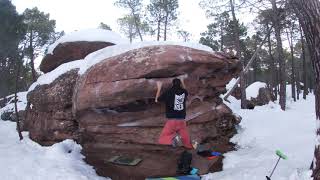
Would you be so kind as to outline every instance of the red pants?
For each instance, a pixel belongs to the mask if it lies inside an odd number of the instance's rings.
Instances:
[[[192,148],[192,145],[191,145],[189,133],[187,128],[185,120],[178,120],[170,119],[169,121],[168,119],[163,129],[159,138],[159,144],[171,145],[172,144],[172,140],[175,136],[177,132],[181,137],[183,144],[186,148]]]

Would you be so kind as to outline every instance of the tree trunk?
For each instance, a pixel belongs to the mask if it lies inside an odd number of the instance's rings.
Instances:
[[[286,32],[290,48],[291,60],[291,88],[292,98],[293,98],[295,102],[296,100],[296,96],[295,79],[295,73],[294,56],[293,44],[292,37],[292,32],[290,29],[290,34],[289,36],[289,32]]]
[[[158,20],[157,31],[157,41],[161,40],[160,39],[160,26],[161,22],[162,21]]]
[[[31,56],[30,63],[32,71],[32,80],[34,83],[37,79],[36,78],[36,73],[34,65],[34,55],[32,54]]]
[[[168,12],[166,12],[165,20],[164,25],[164,41],[168,40],[167,39],[167,31],[168,17]]]
[[[303,90],[303,99],[306,99],[307,93],[308,95],[307,80],[307,72],[306,65],[305,48],[305,40],[303,36],[302,28],[300,22],[299,25],[300,32],[301,42],[301,48],[302,52],[303,68],[303,85],[304,83]]]
[[[296,75],[296,89],[297,87],[296,91],[297,99],[298,101],[300,99],[301,87],[300,81],[301,83],[300,78],[300,74],[298,70],[296,73],[297,77]]]
[[[20,70],[21,68],[20,63],[16,62],[17,71],[16,75],[15,84],[15,110],[16,120],[17,132],[18,130],[19,139],[22,140],[23,138],[21,131],[20,124],[20,120],[18,112],[17,105],[18,100],[17,97],[18,85]]]
[[[270,58],[271,79],[270,84],[271,82],[271,87],[274,93],[276,100],[277,98],[277,86],[275,65],[274,58],[272,54],[272,49],[271,40],[270,35],[271,37],[271,33],[269,33],[268,38],[268,50]],[[267,29],[269,29],[269,25],[267,23]]]
[[[32,44],[33,40],[33,32],[31,29],[30,36],[29,49],[30,47],[29,51],[30,55],[30,62],[32,73],[32,79],[34,83],[37,79],[36,78],[36,72],[34,66],[34,53],[33,42]]]
[[[261,49],[264,43],[266,42],[267,38],[267,37],[271,31],[271,27],[270,30],[269,28],[265,37],[258,48],[257,49],[254,53],[250,60],[248,62],[246,66],[243,70],[242,72],[241,70],[240,76],[237,80],[233,86],[226,94],[223,99],[227,101],[228,101],[227,99],[232,93],[238,85],[241,79],[240,78],[240,77],[244,77],[248,71],[253,61],[254,60]]]
[[[141,41],[143,41],[143,39],[140,29],[140,23],[139,25],[137,17],[135,13],[136,13],[134,9],[130,3],[126,4],[130,7],[132,16],[133,16],[135,25]]]
[[[311,59],[313,67],[315,80],[315,88],[314,92],[316,101],[315,102],[316,117],[319,125],[320,117],[320,10],[319,12],[320,6],[320,0],[291,0],[289,1],[292,6],[298,17],[306,38],[307,44],[310,51]],[[314,180],[320,180],[320,143],[319,139],[320,133],[320,127],[318,126],[316,131],[317,135],[316,140],[316,144],[315,148],[313,166],[312,165],[313,172],[312,177],[313,175]]]
[[[258,56],[257,56],[254,61],[253,64],[253,71],[252,82],[256,82],[257,80],[257,76],[258,62],[257,63],[258,59]],[[254,42],[254,46],[255,52],[257,49],[257,45],[258,47],[257,42],[257,37],[256,37]]]
[[[220,25],[220,38],[221,42],[220,47],[220,51],[223,52],[224,39],[223,36],[223,27],[221,23]]]
[[[232,14],[233,22],[233,26],[234,37],[233,37],[235,42],[236,56],[241,62],[242,66],[242,69],[244,69],[244,63],[241,57],[240,45],[239,28],[238,22],[235,15],[234,4],[233,0],[230,0],[230,5]],[[244,74],[240,74],[240,80],[241,98],[241,107],[242,109],[246,109],[247,108],[246,99],[246,92],[245,79]]]
[[[281,30],[280,21],[279,17],[280,17],[279,11],[276,5],[276,1],[275,0],[271,0],[273,12],[273,21],[275,32],[276,39],[277,43],[277,48],[279,65],[280,77],[280,98],[279,102],[282,110],[285,110],[286,108],[286,81],[285,66],[283,50],[281,36]]]
[[[311,93],[315,93],[313,92],[314,88],[314,82],[313,77],[310,73],[309,76],[309,92]]]
[[[130,43],[132,43],[132,34],[130,34],[129,37]]]
[[[141,41],[143,41],[143,38],[141,33],[139,24],[138,24],[136,16],[133,14],[134,18],[134,20],[136,27],[137,30]]]
[[[129,27],[129,38],[131,44],[133,40],[133,28],[130,22]]]

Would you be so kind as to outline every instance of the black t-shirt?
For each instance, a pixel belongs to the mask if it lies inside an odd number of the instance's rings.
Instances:
[[[165,102],[166,106],[166,118],[171,119],[185,119],[186,115],[186,101],[188,94],[188,93],[185,89],[181,88],[170,88],[162,94],[161,95],[158,99],[161,102]]]

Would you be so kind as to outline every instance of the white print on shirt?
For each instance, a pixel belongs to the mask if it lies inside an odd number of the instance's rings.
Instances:
[[[184,93],[180,95],[176,95],[175,93],[174,109],[175,110],[180,111],[184,109],[184,103],[185,95]]]

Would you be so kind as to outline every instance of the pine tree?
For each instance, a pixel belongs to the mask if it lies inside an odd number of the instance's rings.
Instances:
[[[189,41],[191,39],[189,39],[191,35],[190,33],[184,30],[180,30],[178,31],[177,32],[177,33],[183,40],[185,42]]]
[[[223,13],[216,16],[215,18],[215,22],[208,25],[207,27],[207,31],[202,33],[201,34],[200,43],[206,45],[210,47],[214,50],[217,51],[219,50],[223,52],[227,45],[231,44],[225,41],[231,40],[230,39],[230,37],[226,37],[231,34],[233,34],[227,31],[230,31],[230,20],[229,15],[227,12],[223,12]]]
[[[231,13],[231,20],[230,22],[232,31],[234,48],[233,48],[236,52],[236,56],[241,62],[243,70],[245,65],[244,63],[244,59],[241,59],[241,55],[240,38],[240,25],[235,13],[236,12],[235,7],[236,5],[235,0],[226,0],[222,1],[218,0],[203,0],[199,3],[201,7],[206,10],[207,16],[216,16],[226,10]],[[246,90],[246,84],[244,74],[241,73],[240,78],[241,99],[241,108],[245,108],[247,107],[246,102],[247,102],[246,97],[246,93],[245,88]]]
[[[215,51],[224,51],[228,52],[233,50],[235,46],[234,45],[234,35],[233,26],[230,19],[229,15],[227,12],[223,12],[223,13],[216,16],[215,18],[215,22],[208,25],[207,27],[207,31],[204,32],[199,35],[203,36],[201,37],[199,42],[210,47]],[[247,33],[247,28],[242,24],[240,24],[239,28],[240,42],[243,41]],[[241,47],[241,51],[246,49]]]
[[[212,48],[212,50],[217,51],[218,51],[220,47],[220,50],[223,51],[223,44],[218,42],[220,41],[217,39],[218,33],[217,28],[218,30],[217,24],[212,23],[214,24],[209,24],[207,27],[208,30],[205,32],[201,33],[202,38],[201,36],[199,43],[203,44],[204,45],[208,46]],[[223,42],[223,36],[225,35],[221,35],[221,39],[220,42]]]
[[[275,57],[275,51],[274,44],[277,44],[271,40],[274,38],[271,38],[272,32],[268,34],[267,41],[267,46],[269,58],[268,69],[269,67],[270,79],[270,85],[274,95],[277,100],[278,94],[278,88],[279,80],[278,76],[279,72],[277,66],[277,61]],[[263,26],[265,30],[264,30],[266,34],[266,30],[273,26],[273,22],[272,17],[273,17],[273,13],[272,9],[266,9],[259,12],[258,19],[259,24]]]
[[[25,54],[29,57],[32,74],[33,81],[36,81],[37,75],[36,70],[35,72],[34,62],[35,58],[41,53],[44,46],[44,45],[48,45],[49,41],[50,43],[50,39],[55,33],[55,20],[50,20],[49,15],[50,14],[45,14],[44,12],[40,12],[36,7],[32,9],[26,9],[23,14],[23,20],[25,24],[27,32],[26,35],[25,40],[26,48],[26,52]]]
[[[320,25],[319,27],[320,21],[320,0],[289,0],[289,4],[291,5],[298,17],[304,33],[306,38],[307,45],[311,54],[311,58],[313,66],[316,85],[315,90],[316,101],[315,105],[317,121],[320,121],[320,50],[319,52],[320,46]],[[317,135],[317,141],[314,154],[314,160],[312,169],[313,171],[312,177],[313,175],[314,180],[320,180],[320,149],[319,142],[320,130],[318,126],[316,131]]]
[[[287,14],[288,14],[286,18],[287,23],[285,24],[287,25],[286,32],[287,39],[289,43],[290,50],[291,72],[290,74],[291,78],[291,88],[292,98],[296,101],[298,95],[300,94],[296,94],[296,88],[298,91],[298,83],[296,83],[296,79],[298,79],[296,68],[294,53],[294,42],[296,38],[295,36],[296,36],[298,30],[297,26],[298,27],[296,16],[289,11]]]
[[[165,13],[164,14],[164,41],[168,40],[167,39],[167,32],[168,28],[171,24],[173,22],[176,20],[177,20],[177,10],[179,6],[178,4],[178,0],[162,0],[163,2],[163,9]]]
[[[17,12],[15,6],[12,5],[11,1],[7,0],[1,0],[0,3],[0,62],[0,97],[3,97],[14,92],[15,72],[14,68],[17,61],[21,61],[18,63],[22,63],[22,60],[17,58],[20,52],[19,48],[19,44],[22,40],[24,36],[25,32],[24,27],[22,22],[22,18]]]
[[[303,97],[305,100],[308,93],[307,82],[307,71],[305,49],[305,39],[303,35],[301,24],[299,22],[299,26],[300,36],[301,46],[303,66]]]
[[[111,27],[108,25],[102,22],[100,22],[99,27],[101,29],[103,29],[112,31]]]
[[[150,0],[150,4],[147,6],[148,16],[148,20],[151,25],[155,27],[155,31],[157,32],[157,39],[159,42],[162,32],[161,34],[162,27],[163,29],[163,37],[165,42],[167,39],[167,35],[168,27],[171,26],[174,21],[177,20],[177,8],[179,7],[178,2],[178,0]]]
[[[285,110],[286,108],[286,81],[285,64],[281,35],[281,26],[280,22],[283,15],[281,12],[281,10],[277,7],[276,0],[270,0],[270,1],[272,5],[272,20],[275,32],[275,35],[277,43],[277,47],[276,49],[278,56],[279,67],[280,77],[279,82],[280,80],[280,97],[279,102],[282,110]]]
[[[126,35],[130,40],[130,44],[133,40],[133,39],[139,36],[139,32],[135,23],[134,19],[135,18],[130,15],[127,15],[123,17],[118,19],[118,23],[120,26],[120,31]],[[138,25],[140,32],[140,33],[144,34],[150,31],[150,28],[148,24],[144,21]]]
[[[130,15],[133,19],[134,24],[141,41],[143,41],[143,39],[141,29],[141,25],[142,17],[141,19],[142,4],[142,0],[119,0],[115,2],[115,4],[116,6],[128,9],[130,11]]]
[[[150,4],[147,6],[148,16],[148,21],[150,25],[155,26],[156,26],[155,30],[154,30],[157,34],[157,41],[161,40],[160,39],[161,31],[161,23],[163,22],[164,18],[164,13],[161,7],[162,5],[161,1],[159,0],[150,0]]]

